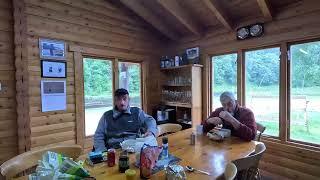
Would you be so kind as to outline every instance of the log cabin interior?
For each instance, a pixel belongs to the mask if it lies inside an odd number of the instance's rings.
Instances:
[[[258,164],[262,179],[320,179],[320,85],[320,1],[314,0],[143,0],[0,0],[0,164],[20,154],[50,146],[65,145],[80,145],[84,156],[90,152],[94,144],[94,134],[99,121],[104,112],[114,107],[114,94],[116,89],[121,88],[129,89],[131,106],[138,106],[146,113],[153,116],[160,125],[162,119],[182,125],[182,131],[194,128],[206,120],[214,109],[221,107],[219,96],[224,91],[232,91],[236,96],[238,104],[252,110],[256,121],[266,127],[260,141],[266,145],[266,151]],[[55,82],[59,84],[50,84],[56,92],[61,92],[62,105],[51,106],[56,103],[54,96],[46,95],[44,86]],[[64,74],[45,74],[46,63],[62,67]],[[59,47],[63,46],[62,52],[49,52],[41,41]],[[211,160],[211,168],[200,167],[209,171],[215,166],[215,160]],[[211,177],[201,177],[201,179],[215,179]],[[174,144],[173,136],[168,142]],[[184,142],[183,138],[179,139],[175,142]]]

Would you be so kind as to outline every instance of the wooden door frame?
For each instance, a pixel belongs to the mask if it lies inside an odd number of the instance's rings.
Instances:
[[[144,101],[145,97],[143,95],[145,91],[143,87],[144,87],[143,74],[144,73],[143,66],[143,61],[135,61],[123,59],[116,59],[117,62],[114,64],[118,64],[120,62],[126,63],[130,63],[139,64],[140,68],[140,87],[141,87],[140,89],[141,93],[140,91],[141,103],[141,109],[145,110],[145,107],[147,107],[147,105],[145,105]],[[120,72],[116,73],[117,75],[116,81],[117,85],[116,88],[119,88],[119,76],[118,78],[119,73]],[[117,71],[119,70],[117,66]]]
[[[83,66],[83,58],[86,57],[100,58],[104,59],[108,59],[112,60],[113,64],[113,89],[117,88],[116,80],[119,73],[115,73],[117,63],[120,59],[124,59],[124,61],[130,62],[141,63],[141,75],[142,81],[146,76],[146,71],[142,70],[147,67],[148,63],[145,61],[145,57],[128,53],[118,52],[102,49],[87,47],[75,45],[69,45],[69,51],[74,52],[75,79],[75,90],[76,122],[76,143],[84,147],[86,138],[91,140],[92,136],[85,136],[84,100],[84,89]],[[142,107],[147,107],[145,98],[146,94],[146,84],[141,81],[142,85],[141,90],[141,94],[143,91],[142,102]]]

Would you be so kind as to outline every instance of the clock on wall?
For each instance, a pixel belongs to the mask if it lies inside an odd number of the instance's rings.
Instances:
[[[262,23],[256,23],[258,24],[254,24],[247,26],[238,28],[236,34],[237,32],[237,39],[239,40],[243,40],[249,38],[255,37],[259,37],[259,36],[263,35],[264,31],[264,28]]]

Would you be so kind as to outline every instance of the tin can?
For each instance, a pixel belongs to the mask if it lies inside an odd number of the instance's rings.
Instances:
[[[190,136],[190,145],[195,145],[195,134],[193,132]]]
[[[115,149],[109,149],[107,155],[107,163],[109,167],[113,167],[115,164]]]

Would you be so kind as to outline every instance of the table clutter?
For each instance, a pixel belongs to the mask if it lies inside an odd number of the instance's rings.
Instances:
[[[195,179],[215,179],[223,173],[223,168],[214,169],[216,165],[222,166],[231,160],[242,157],[251,153],[254,150],[255,142],[245,142],[241,141],[237,138],[225,138],[229,135],[222,129],[217,130],[210,132],[224,134],[224,141],[218,143],[205,136],[198,133],[202,128],[200,125],[197,129],[189,129],[173,134],[158,138],[158,140],[152,136],[145,139],[133,139],[133,141],[127,141],[122,143],[123,149],[110,149],[105,152],[90,152],[87,156],[83,167],[81,162],[75,162],[66,157],[52,152],[45,154],[43,159],[39,161],[39,165],[36,172],[28,177],[33,180],[52,179],[56,178],[63,179],[86,179],[90,178],[103,179],[125,179],[130,180],[142,178],[146,179],[151,178],[174,180]],[[215,166],[211,165],[212,159],[207,157],[222,157],[215,160]],[[194,136],[194,145],[190,145],[192,140],[192,136]],[[231,153],[229,157],[220,153]],[[200,146],[209,145],[205,150]],[[224,149],[228,146],[228,150]],[[134,151],[127,151],[129,149]]]
[[[71,159],[60,154],[54,152],[48,151],[43,155],[42,160],[39,160],[35,173],[29,175],[29,179],[32,180],[48,180],[69,179],[80,179],[89,178],[90,176],[89,172],[84,168],[83,169],[82,163],[80,163],[76,162]]]
[[[222,140],[231,136],[231,130],[222,128],[215,128],[211,130],[207,133],[207,135],[209,138],[209,139],[218,141],[222,141]]]

